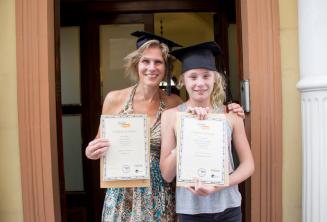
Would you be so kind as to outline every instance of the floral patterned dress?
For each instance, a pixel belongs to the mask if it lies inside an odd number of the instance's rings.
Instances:
[[[165,182],[162,178],[159,165],[161,142],[161,125],[160,120],[162,111],[165,109],[165,104],[160,97],[160,105],[157,113],[155,122],[150,130],[150,169],[151,187],[125,188],[108,188],[105,197],[102,215],[102,222],[155,222],[159,221],[166,222],[170,222],[175,221],[175,191],[173,185]],[[129,113],[133,113],[133,109],[132,104],[137,85],[132,90],[128,100],[124,107],[120,114]]]

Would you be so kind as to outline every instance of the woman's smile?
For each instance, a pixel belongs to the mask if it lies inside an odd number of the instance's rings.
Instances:
[[[160,75],[158,74],[150,73],[148,74],[143,74],[146,76],[150,78],[156,78]]]

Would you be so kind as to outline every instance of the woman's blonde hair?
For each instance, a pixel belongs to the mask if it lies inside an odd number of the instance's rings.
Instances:
[[[158,47],[161,50],[165,65],[165,76],[170,70],[171,72],[170,67],[172,67],[168,65],[169,60],[168,58],[170,57],[168,53],[169,51],[168,47],[164,44],[161,43],[157,40],[149,40],[136,50],[129,54],[124,58],[125,66],[124,64],[125,70],[125,72],[126,76],[133,80],[139,80],[138,69],[138,64],[143,54],[146,49],[154,47]]]
[[[222,107],[225,100],[225,83],[224,79],[221,74],[217,71],[208,70],[214,74],[214,82],[213,89],[210,96],[210,100],[212,104],[214,109],[218,109]],[[184,79],[184,73],[180,76],[177,88],[180,89],[184,86],[183,77]]]

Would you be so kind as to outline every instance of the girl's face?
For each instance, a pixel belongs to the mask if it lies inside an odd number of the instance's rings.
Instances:
[[[184,84],[189,95],[190,99],[194,100],[198,102],[210,101],[210,96],[213,90],[214,83],[215,79],[214,72],[211,71],[207,69],[203,69],[199,68],[201,69],[193,69],[186,71],[183,75]]]
[[[139,79],[140,83],[153,87],[158,86],[164,77],[165,73],[165,63],[163,58],[161,49],[158,47],[151,47],[149,48],[144,50],[143,54],[142,55],[138,64],[138,71]]]

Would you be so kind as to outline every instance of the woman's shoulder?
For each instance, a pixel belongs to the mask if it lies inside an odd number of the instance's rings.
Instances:
[[[111,91],[107,93],[105,100],[105,102],[107,101],[114,102],[121,101],[121,99],[126,98],[130,93],[132,89],[132,87],[128,87],[128,88],[116,90]]]
[[[129,95],[132,89],[132,87],[128,87],[123,89],[111,91],[106,95],[103,105],[103,113],[109,113],[107,114],[116,113],[118,109],[120,109],[128,98]]]

